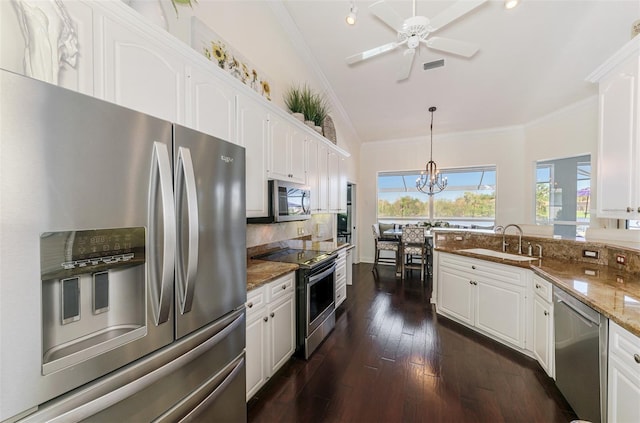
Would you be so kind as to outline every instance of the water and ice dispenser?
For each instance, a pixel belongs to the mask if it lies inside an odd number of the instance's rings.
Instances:
[[[48,374],[91,358],[146,334],[145,281],[145,227],[52,232],[43,233],[40,238],[42,297],[42,374]]]

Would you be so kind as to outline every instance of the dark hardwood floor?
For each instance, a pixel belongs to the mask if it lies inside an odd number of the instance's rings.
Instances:
[[[336,328],[307,362],[293,357],[248,404],[248,422],[560,422],[568,422],[577,417],[555,386],[536,362],[437,314],[430,303],[431,283],[421,284],[418,275],[403,282],[395,278],[392,266],[379,266],[376,272],[371,272],[372,264],[354,265],[353,285],[348,288],[347,299],[338,310]]]

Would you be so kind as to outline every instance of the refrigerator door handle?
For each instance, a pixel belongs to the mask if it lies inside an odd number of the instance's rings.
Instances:
[[[173,199],[172,175],[168,149],[166,145],[156,141],[153,146],[152,161],[148,207],[149,233],[149,243],[150,247],[149,262],[151,284],[152,306],[157,325],[168,321],[172,297],[171,287],[173,280],[176,238],[175,213]],[[158,241],[158,212],[155,207],[156,201],[156,195],[159,191],[163,217],[162,225],[163,239]],[[160,242],[162,243],[162,263],[158,263],[159,258],[157,248]]]
[[[176,168],[176,201],[178,236],[178,264],[177,281],[180,309],[181,314],[189,313],[192,306],[198,263],[199,235],[199,221],[195,175],[190,150],[184,147],[179,147]],[[186,264],[181,240],[183,236],[180,224],[183,220],[181,216],[183,195],[185,191],[188,217],[188,252]]]
[[[245,364],[244,355],[233,362],[220,372],[208,379],[195,390],[153,421],[153,423],[174,422],[186,423],[198,421],[198,417],[202,411],[212,404],[239,375]],[[204,399],[201,398],[206,395]]]

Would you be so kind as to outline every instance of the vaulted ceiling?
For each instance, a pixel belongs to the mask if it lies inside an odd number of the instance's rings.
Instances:
[[[458,132],[525,124],[597,93],[597,87],[585,81],[585,77],[630,39],[632,22],[640,18],[640,0],[523,0],[515,9],[505,10],[503,0],[491,0],[433,34],[477,44],[481,50],[469,59],[433,50],[421,45],[415,59],[408,80],[397,82],[396,77],[404,48],[400,48],[352,65],[346,64],[345,57],[397,40],[396,33],[370,12],[369,7],[374,1],[356,1],[357,23],[351,27],[344,22],[351,3],[347,0],[282,0],[302,39],[328,83],[330,94],[344,111],[361,141],[408,138],[428,134],[429,106],[438,106],[434,121],[434,133]],[[417,0],[417,15],[432,18],[453,4],[454,0]],[[385,0],[403,18],[412,16],[412,2],[405,0]],[[444,67],[424,71],[423,63],[444,58]]]

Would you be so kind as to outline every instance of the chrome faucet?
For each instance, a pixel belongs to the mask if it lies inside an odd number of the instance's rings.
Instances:
[[[506,231],[509,227],[513,227],[517,229],[518,233],[518,251],[517,249],[518,254],[522,254],[522,238],[523,232],[521,228],[516,224],[507,224],[502,230],[502,234],[503,238],[502,243],[502,251],[506,253],[506,249],[509,244],[506,241]]]

